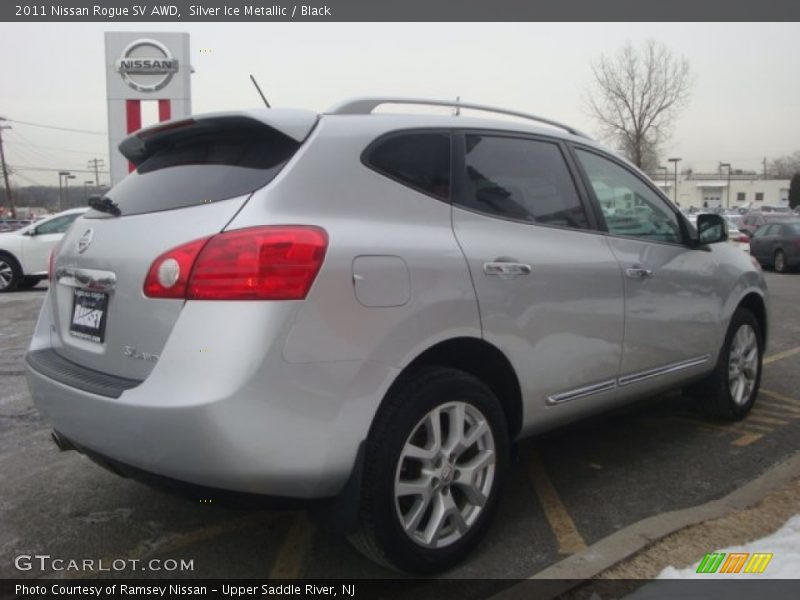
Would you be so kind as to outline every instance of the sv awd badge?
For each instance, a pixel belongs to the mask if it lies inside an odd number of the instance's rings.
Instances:
[[[123,352],[126,357],[127,357],[154,363],[158,361],[159,357],[158,355],[145,352],[140,352],[135,348],[131,346],[125,346]]]

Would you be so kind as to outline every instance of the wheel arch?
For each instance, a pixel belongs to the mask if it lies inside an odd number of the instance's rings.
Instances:
[[[376,412],[380,412],[393,388],[407,376],[415,368],[421,366],[436,366],[457,369],[468,373],[476,377],[489,387],[498,399],[505,415],[508,428],[509,438],[513,440],[519,434],[522,424],[522,395],[519,380],[513,367],[504,353],[495,346],[480,338],[470,337],[458,337],[440,341],[427,348],[403,368],[390,387]]]
[[[752,312],[759,324],[764,340],[764,346],[766,347],[769,331],[768,327],[769,323],[767,306],[763,297],[758,293],[751,291],[744,296],[738,303],[737,308],[745,308]]]

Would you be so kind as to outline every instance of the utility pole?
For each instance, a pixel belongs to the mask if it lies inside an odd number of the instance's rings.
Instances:
[[[104,166],[104,160],[102,159],[95,158],[88,161],[88,169],[94,170],[95,176],[95,186],[99,188],[99,168]]]
[[[765,156],[762,162],[763,166],[763,177],[766,181],[767,177],[767,159]]]
[[[16,219],[16,212],[13,201],[6,162],[4,152],[2,134],[2,130],[12,128],[8,125],[0,124],[0,163],[2,163],[2,170],[5,184],[6,196],[6,200],[9,208],[10,216],[14,219]],[[6,118],[0,117],[0,122],[5,122]]]
[[[674,157],[672,158],[668,158],[668,162],[672,162],[674,165],[675,178],[675,182],[674,199],[676,206],[678,206],[677,195],[678,197],[678,164],[683,158]]]
[[[730,163],[720,163],[720,172],[722,167],[727,167],[727,193],[726,208],[730,208],[730,190],[731,172],[731,168],[732,168]]]

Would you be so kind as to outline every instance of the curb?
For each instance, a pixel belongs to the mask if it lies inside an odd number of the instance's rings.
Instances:
[[[735,511],[747,508],[758,503],[771,491],[782,488],[800,475],[800,452],[773,467],[766,472],[725,496],[697,506],[664,513],[641,520],[599,541],[585,549],[533,575],[529,579],[540,579],[561,580],[540,597],[536,600],[547,600],[558,596],[581,584],[670,534],[690,526],[721,517]],[[531,590],[520,583],[492,597],[492,600],[529,600]]]

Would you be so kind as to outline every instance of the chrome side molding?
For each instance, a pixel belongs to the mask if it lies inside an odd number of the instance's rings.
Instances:
[[[620,377],[617,384],[621,387],[663,375],[683,370],[704,364],[709,360],[710,356],[708,354],[701,356],[679,362],[674,363],[628,375]]]
[[[707,354],[686,360],[646,370],[574,389],[548,396],[546,400],[548,405],[554,405],[612,390],[616,388],[641,382],[656,377],[680,371],[702,365],[710,359],[710,355]]]

